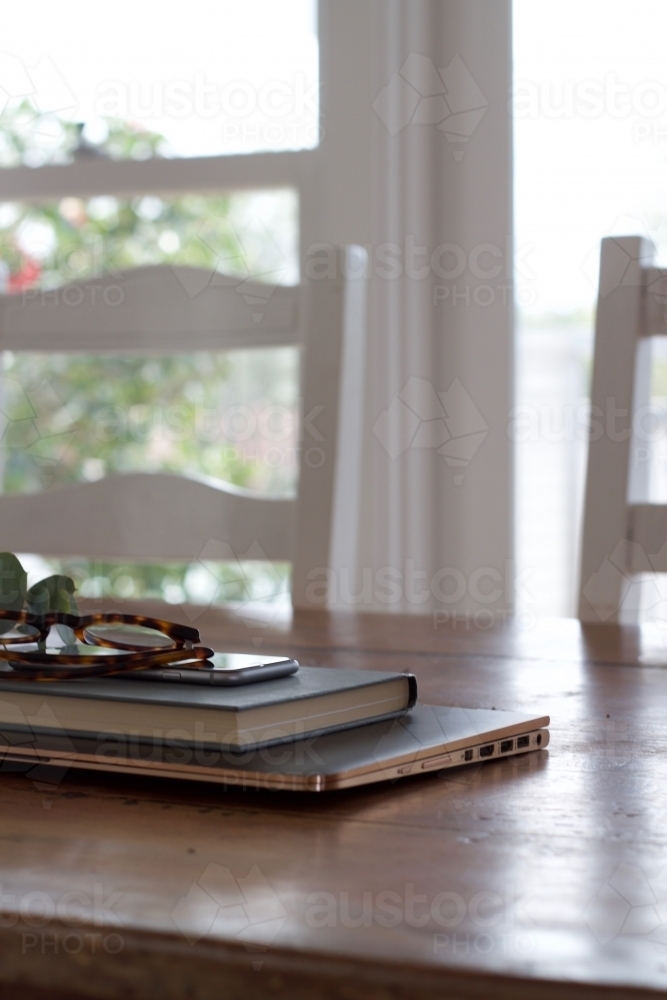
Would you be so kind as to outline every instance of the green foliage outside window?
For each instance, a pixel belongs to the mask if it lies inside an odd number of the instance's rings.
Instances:
[[[128,122],[108,120],[100,124],[100,130],[93,143],[81,124],[64,120],[54,113],[41,113],[29,99],[17,104],[9,102],[0,115],[0,167],[13,167],[21,165],[36,166],[67,163],[76,158],[102,156],[114,159],[130,159],[141,160],[167,153],[165,139],[160,135]]]
[[[5,353],[2,392],[3,435],[0,477],[5,492],[27,492],[135,469],[209,475],[242,486],[277,493],[292,491],[296,473],[297,354],[292,348],[274,350],[158,356]],[[44,204],[0,204],[0,291],[11,294],[53,289],[69,282],[105,276],[145,264],[191,265],[276,283],[295,279],[289,251],[276,235],[296,227],[296,206],[290,192],[266,196],[261,219],[251,219],[252,196],[187,194],[166,198],[146,194],[124,199],[106,196],[83,199],[71,197]],[[288,567],[267,568],[259,564],[216,566],[93,564],[83,560],[48,560],[47,568],[72,573],[83,596],[160,597],[172,601],[243,601],[285,590]],[[95,146],[82,139],[80,126],[45,116],[39,122],[27,105],[0,116],[0,167],[100,156],[142,159],[163,153],[163,137],[125,123],[107,122],[107,135]]]

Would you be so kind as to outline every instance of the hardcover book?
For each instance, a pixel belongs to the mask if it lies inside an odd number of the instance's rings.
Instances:
[[[417,685],[414,675],[301,666],[295,675],[240,687],[225,687],[162,683],[141,683],[115,678],[49,682],[0,681],[0,726],[4,729],[97,736],[103,734],[146,742],[153,740],[234,750],[251,749],[341,730],[376,721],[395,718],[409,711],[417,701]]]

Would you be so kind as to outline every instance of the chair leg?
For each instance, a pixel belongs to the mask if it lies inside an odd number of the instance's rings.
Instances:
[[[634,494],[646,487],[646,470],[631,469],[631,457],[638,458],[638,441],[633,436],[633,412],[649,401],[650,355],[646,348],[637,349],[642,330],[643,270],[653,263],[654,249],[650,242],[640,237],[620,237],[603,239],[601,249],[600,284],[597,308],[586,492],[582,541],[579,616],[582,621],[619,622],[632,580],[628,547],[630,490]]]

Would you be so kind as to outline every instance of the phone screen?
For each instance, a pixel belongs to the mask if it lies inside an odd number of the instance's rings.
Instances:
[[[177,683],[236,685],[248,684],[288,677],[299,670],[299,662],[286,656],[259,656],[251,654],[228,653],[216,652],[213,657],[197,666],[175,663],[167,667],[157,667],[128,674],[126,678],[139,681],[161,681]]]
[[[242,671],[270,664],[286,662],[289,658],[282,656],[258,656],[250,654],[228,653],[215,653],[213,657],[206,661],[206,665],[210,664],[215,671]]]

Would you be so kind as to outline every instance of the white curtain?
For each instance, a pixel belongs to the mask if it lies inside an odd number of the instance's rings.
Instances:
[[[501,0],[321,0],[323,142],[314,198],[318,206],[310,232],[303,233],[304,249],[318,242],[365,244],[369,254],[370,323],[366,386],[365,481],[357,567],[339,567],[334,604],[362,609],[438,612],[436,624],[457,615],[462,629],[472,620],[483,625],[512,606],[512,458],[507,428],[512,392],[512,271],[511,118],[508,110],[511,66],[511,3]]]

